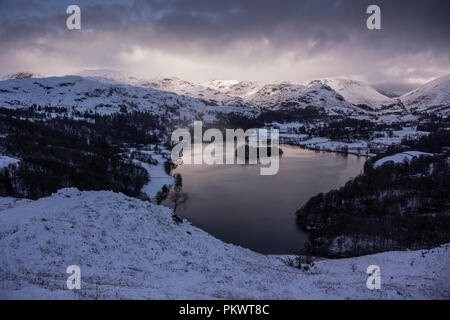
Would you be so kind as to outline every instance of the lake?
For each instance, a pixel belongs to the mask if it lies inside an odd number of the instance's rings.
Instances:
[[[196,226],[224,241],[266,254],[297,254],[303,249],[307,234],[296,226],[295,212],[313,196],[321,192],[326,192],[340,187],[360,173],[367,158],[328,152],[307,150],[296,146],[280,145],[283,151],[278,174],[271,176],[260,176],[260,165],[181,165],[172,172],[181,174],[183,181],[183,191],[189,194],[189,200],[177,208],[177,214],[189,220]],[[170,201],[166,199],[165,204],[170,206]]]

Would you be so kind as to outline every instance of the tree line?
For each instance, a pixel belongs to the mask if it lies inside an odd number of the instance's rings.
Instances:
[[[136,113],[117,114],[106,116],[96,115],[88,119],[77,120],[67,117],[61,117],[53,119],[40,119],[28,110],[27,115],[33,119],[23,118],[23,110],[0,109],[0,134],[4,135],[0,140],[0,152],[21,160],[17,169],[4,169],[0,174],[0,195],[35,199],[49,195],[64,187],[76,187],[82,190],[110,190],[136,197],[143,197],[140,191],[143,185],[148,182],[149,178],[146,170],[119,154],[129,147],[141,145],[158,144],[167,135],[165,126],[159,116],[149,113]]]
[[[450,133],[446,131],[438,131],[415,142],[408,140],[408,149],[426,152],[440,152],[432,157],[421,157],[399,164],[390,163],[374,168],[373,163],[385,154],[367,161],[363,174],[348,182],[342,188],[323,194],[319,194],[312,198],[296,212],[298,225],[309,232],[307,248],[311,253],[331,257],[340,257],[355,256],[391,250],[429,248],[450,242],[450,180],[449,159]]]

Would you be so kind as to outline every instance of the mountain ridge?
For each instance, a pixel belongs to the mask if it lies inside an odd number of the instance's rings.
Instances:
[[[175,77],[164,77],[146,78],[134,74],[108,70],[84,70],[73,76],[36,78],[33,74],[24,72],[16,73],[17,77],[0,82],[0,106],[26,106],[32,103],[56,106],[80,105],[86,108],[88,107],[84,100],[89,100],[89,106],[110,105],[117,107],[124,104],[118,99],[113,99],[109,96],[99,96],[97,100],[92,96],[111,88],[121,88],[123,94],[130,99],[133,106],[145,105],[145,108],[138,107],[137,109],[146,109],[168,104],[174,104],[169,102],[178,101],[178,105],[188,106],[202,110],[206,107],[213,107],[217,111],[224,107],[240,107],[245,109],[278,110],[301,109],[312,106],[324,109],[329,115],[362,116],[374,116],[388,114],[437,113],[447,116],[450,112],[450,75],[436,79],[414,90],[396,98],[389,98],[365,83],[345,78],[334,78],[314,80],[304,84],[289,82],[263,83],[251,81],[225,80],[215,80],[203,83],[195,83]],[[67,84],[69,88],[76,78],[72,89],[64,90],[54,90],[55,86]],[[79,89],[79,83],[84,83],[84,89],[73,93],[73,89]],[[143,98],[156,97],[147,101],[137,101],[135,97]],[[61,79],[60,84],[56,83],[54,79]],[[40,89],[32,87],[38,85]],[[20,90],[21,85],[26,87]]]
[[[428,100],[424,100],[434,105],[445,106],[450,104],[450,74],[436,79],[400,96],[393,97],[389,97],[385,95],[366,83],[343,77],[336,77],[319,79],[301,83],[284,81],[278,82],[269,82],[265,83],[261,82],[244,80],[216,80],[200,83],[191,82],[174,77],[170,77],[148,78],[154,82],[149,83],[161,90],[172,91],[178,94],[182,94],[198,98],[199,95],[197,91],[211,89],[210,93],[215,94],[220,102],[222,98],[218,92],[226,95],[225,103],[221,105],[229,104],[233,101],[233,97],[243,99],[239,101],[244,105],[248,105],[265,108],[271,107],[275,104],[290,104],[295,96],[300,99],[311,94],[305,87],[308,88],[318,82],[330,88],[340,95],[348,102],[356,107],[361,106],[366,106],[375,111],[384,110],[397,105],[397,108],[393,111],[400,111],[398,107],[402,104],[406,105],[406,109],[419,109],[414,106],[418,101],[411,101],[415,94],[434,94],[429,88],[436,84],[440,84],[441,90],[447,94],[435,95],[435,99]],[[275,99],[269,99],[274,96],[267,91],[273,90],[286,92],[287,86],[293,90],[288,90],[286,97],[278,97]],[[181,90],[175,90],[177,81],[183,84]],[[306,105],[299,103],[300,108]],[[264,96],[270,98],[264,100]],[[421,108],[420,111],[424,111],[425,108]],[[139,84],[139,82],[134,82],[134,84]],[[326,90],[329,88],[322,87]],[[355,110],[361,111],[360,108]]]

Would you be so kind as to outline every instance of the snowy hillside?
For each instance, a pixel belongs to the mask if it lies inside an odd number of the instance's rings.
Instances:
[[[236,246],[224,243],[192,225],[185,220],[178,225],[173,219],[171,209],[106,191],[92,192],[81,192],[74,188],[61,190],[52,196],[35,201],[0,198],[0,299],[106,299],[130,298],[135,299],[336,299],[406,299],[449,298],[450,273],[448,267],[450,260],[450,247],[446,245],[432,250],[405,252],[393,252],[342,260],[318,260],[310,273],[286,265],[287,257],[264,256]],[[379,292],[366,289],[366,270],[369,265],[377,265],[381,268],[382,288]],[[81,269],[81,290],[70,291],[66,287],[66,268],[70,265],[78,265]]]
[[[118,85],[87,79],[77,76],[18,79],[12,79],[0,82],[0,107],[15,108],[28,107],[34,105],[58,107],[64,107],[69,109],[73,107],[82,112],[89,110],[99,113],[108,114],[119,111],[123,107],[128,110],[162,112],[166,106],[173,107],[189,106],[193,108],[202,109],[205,104],[193,99],[149,88],[141,88],[128,85]]]
[[[448,115],[450,112],[450,74],[432,81],[420,87],[419,88],[400,97],[400,99],[410,112],[415,111],[440,112]]]
[[[411,111],[423,111],[427,109],[436,110],[447,110],[450,103],[450,74],[430,82],[398,98],[389,98],[365,83],[345,78],[332,78],[312,81],[304,84],[285,82],[264,84],[252,81],[224,80],[215,80],[199,84],[187,81],[174,77],[165,78],[145,77],[130,73],[126,73],[109,70],[87,70],[76,74],[85,77],[105,81],[153,88],[158,90],[167,91],[221,105],[249,105],[259,107],[269,107],[285,105],[296,105],[301,106],[309,102],[324,106],[328,109],[336,107],[345,109],[349,108],[349,103],[355,106],[365,105],[375,110],[394,112],[405,111],[404,106]],[[336,93],[337,97],[329,94],[330,89]],[[351,111],[356,110],[361,113],[361,108],[350,108]],[[341,98],[345,100],[343,104]]]
[[[281,83],[263,84],[247,81],[225,80],[217,80],[205,83],[204,85],[230,95],[238,96],[255,104],[262,107],[268,107],[279,104],[289,104],[293,102],[302,102],[302,96],[306,101],[317,102],[320,106],[325,102],[322,98],[327,99],[326,106],[331,109],[333,105],[348,108],[348,103],[358,106],[366,106],[379,112],[386,113],[412,111],[440,111],[444,114],[448,114],[450,103],[450,75],[447,75],[424,85],[415,90],[400,97],[392,98],[386,96],[365,83],[343,78],[332,78],[312,81],[305,85],[286,82]],[[328,101],[329,95],[319,89],[329,90],[329,87],[344,99],[347,104],[342,104],[332,99]],[[318,82],[323,87],[318,87]],[[317,99],[312,98],[315,94]],[[360,112],[360,108],[356,109]]]
[[[171,187],[174,183],[174,178],[167,173],[164,168],[164,164],[167,159],[170,159],[170,151],[168,150],[162,149],[155,146],[150,146],[146,148],[148,150],[139,150],[140,155],[146,157],[144,158],[150,157],[155,164],[152,165],[146,162],[136,159],[131,160],[135,163],[139,165],[145,169],[150,177],[150,181],[144,185],[141,191],[148,196],[151,201],[155,200],[158,194],[164,186]],[[131,148],[126,156],[130,157],[136,150],[135,148]],[[155,151],[155,147],[156,147],[157,151]]]
[[[433,154],[421,152],[419,151],[408,151],[406,152],[400,153],[385,157],[380,159],[375,162],[374,167],[375,168],[376,168],[385,164],[386,163],[392,163],[396,164],[405,162],[406,161],[408,162],[415,158],[425,156],[433,156]]]
[[[325,84],[329,86],[344,97],[347,101],[355,105],[366,105],[376,110],[380,109],[384,106],[388,106],[396,104],[396,100],[389,98],[383,95],[365,83],[348,79],[338,78],[333,79],[328,79],[321,81]]]
[[[270,107],[276,104],[288,104],[294,102],[304,102],[309,101],[317,103],[318,99],[320,105],[325,105],[327,109],[333,107],[330,105],[338,106],[342,108],[348,108],[348,103],[355,105],[353,106],[363,105],[375,110],[383,108],[388,109],[392,109],[397,102],[397,100],[386,97],[365,83],[348,79],[339,78],[311,81],[305,85],[287,82],[268,84],[260,84],[255,82],[231,80],[217,80],[205,83],[204,85],[213,88],[230,95],[235,95],[261,106]],[[325,92],[319,92],[323,89],[329,91],[330,88],[335,91],[338,97],[338,101],[330,99],[330,94]],[[341,97],[345,99],[347,104],[342,103]],[[311,98],[314,94],[318,95],[317,99]],[[360,108],[356,109],[361,112]]]
[[[320,107],[332,112],[352,113],[356,111],[357,108],[344,100],[343,97],[338,94],[328,86],[318,82],[314,82],[307,86],[289,83],[271,84],[266,85],[256,92],[250,95],[249,96],[249,100],[253,103],[262,107],[274,109],[289,108],[289,107],[302,108],[309,106],[313,106]]]
[[[303,107],[310,104],[330,110],[338,110],[355,114],[374,110],[381,116],[394,113],[406,115],[411,115],[411,111],[423,111],[428,112],[439,111],[446,116],[449,112],[450,102],[450,75],[447,75],[424,85],[417,89],[400,97],[392,98],[386,96],[365,83],[343,78],[334,78],[311,81],[305,85],[287,82],[266,84],[247,81],[227,80],[217,80],[205,83],[203,85],[220,91],[228,95],[240,97],[255,106],[266,108],[281,108],[286,106]]]
[[[230,95],[211,88],[176,78],[155,78],[148,81],[142,81],[135,84],[141,86],[154,88],[165,91],[176,93],[180,95],[185,95],[199,100],[203,102],[207,105],[217,106],[218,105],[241,106],[249,106],[249,104],[243,99],[237,96]]]
[[[222,92],[229,95],[236,96],[240,97],[245,99],[253,94],[262,88],[263,84],[255,82],[249,81],[227,80],[215,80],[208,82],[202,84],[202,85]]]
[[[248,106],[243,99],[235,95],[230,95],[209,87],[180,79],[176,77],[151,77],[147,78],[130,73],[119,72],[111,70],[85,70],[77,74],[78,75],[90,79],[118,84],[126,84],[138,87],[151,88],[162,91],[171,92],[176,94],[190,97],[199,100],[207,105],[214,106],[220,105],[237,106]]]
[[[88,70],[79,73],[80,76],[115,83],[125,83],[135,86],[150,88],[171,92],[197,99],[209,105],[249,106],[253,107],[274,109],[289,108],[303,108],[310,105],[324,108],[330,113],[344,113],[349,114],[367,112],[367,110],[355,107],[354,105],[363,104],[368,104],[370,108],[376,109],[377,105],[394,103],[388,98],[383,96],[367,85],[349,80],[345,81],[341,79],[332,82],[351,99],[347,100],[340,92],[335,92],[326,82],[314,81],[306,85],[286,82],[266,84],[249,81],[227,80],[216,80],[200,84],[187,81],[174,77],[159,78],[145,77],[108,70]]]
[[[367,111],[354,106],[351,101],[345,101],[342,95],[336,92],[328,85],[319,81],[313,81],[306,85],[287,82],[262,84],[248,81],[226,80],[214,80],[203,85],[213,88],[230,95],[235,95],[244,99],[254,106],[271,109],[300,108],[304,108],[308,106],[314,106],[323,108],[332,114],[337,113],[354,114]]]
[[[448,115],[450,100],[450,76],[443,77],[427,84],[399,98],[388,98],[364,83],[347,79],[337,79],[315,80],[305,85],[287,82],[264,84],[249,81],[217,80],[199,84],[172,77],[160,78],[139,76],[134,74],[107,70],[85,70],[74,76],[39,78],[29,73],[20,73],[7,80],[0,82],[0,107],[13,108],[21,108],[33,105],[72,108],[82,112],[88,111],[103,114],[108,114],[122,110],[135,111],[152,111],[160,114],[166,112],[167,108],[181,109],[186,117],[193,110],[200,112],[235,112],[248,116],[253,116],[261,109],[281,110],[302,109],[311,106],[325,109],[329,115],[342,115],[370,119],[378,117],[379,121],[392,123],[401,120],[408,121],[417,119],[411,112],[433,112],[437,111]]]
[[[209,101],[194,98],[152,88],[128,84],[114,80],[103,78],[72,76],[62,77],[11,79],[0,82],[0,107],[7,108],[27,108],[32,106],[41,107],[66,108],[69,115],[74,111],[94,113],[104,115],[121,112],[143,111],[163,115],[174,111],[179,112],[178,117],[194,120],[197,113],[204,113],[203,122],[214,121],[216,113],[227,113],[234,112],[250,117],[254,116],[256,110],[243,106],[216,106]]]

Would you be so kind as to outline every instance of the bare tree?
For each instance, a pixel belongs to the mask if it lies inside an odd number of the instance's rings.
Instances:
[[[179,206],[187,201],[189,198],[188,194],[182,191],[182,187],[180,186],[175,186],[171,191],[169,195],[169,200],[173,202],[174,206],[173,208],[174,212],[173,218],[176,223],[178,223],[182,222],[182,219],[178,216],[176,215],[176,211]]]

